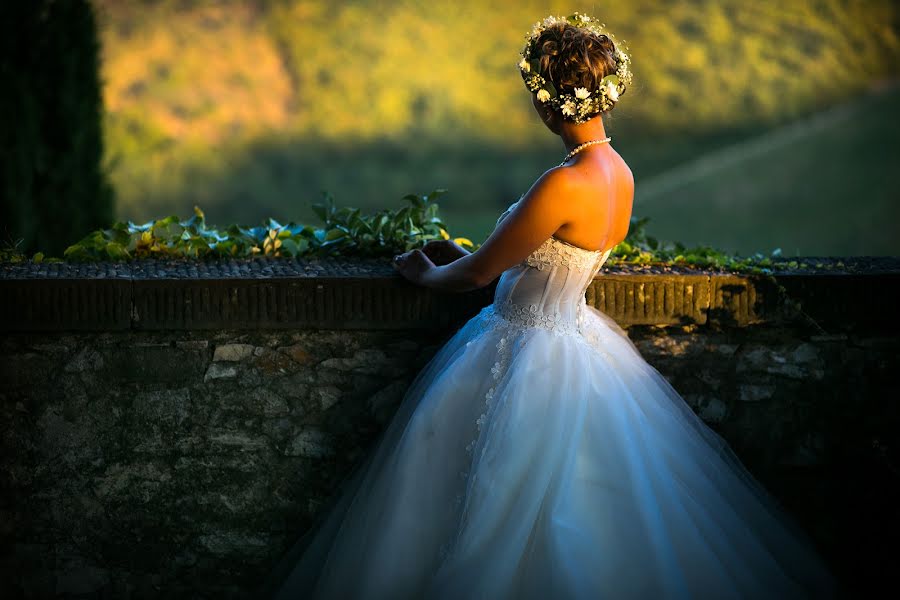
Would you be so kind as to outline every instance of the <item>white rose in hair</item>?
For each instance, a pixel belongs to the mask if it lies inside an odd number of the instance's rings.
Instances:
[[[548,101],[550,99],[550,95],[548,91],[544,89],[540,89],[537,93],[537,98],[540,102],[544,103]]]
[[[607,95],[612,101],[616,101],[618,99],[619,95],[616,85],[612,82],[608,82],[607,87]]]
[[[585,99],[590,96],[590,92],[586,88],[580,87],[574,89],[574,94],[577,99]]]

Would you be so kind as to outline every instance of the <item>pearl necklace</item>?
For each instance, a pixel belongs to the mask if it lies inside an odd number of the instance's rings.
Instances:
[[[576,154],[585,148],[592,145],[610,142],[612,138],[608,137],[603,139],[595,140],[588,141],[581,144],[574,148],[564,159],[559,166],[564,166],[566,162],[570,159]]]

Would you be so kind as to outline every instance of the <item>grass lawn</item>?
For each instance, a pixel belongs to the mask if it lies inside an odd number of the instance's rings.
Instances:
[[[900,211],[900,86],[894,85],[850,103],[694,160],[636,185],[635,214],[651,217],[647,229],[662,239],[675,239],[691,244],[704,243],[745,254],[781,247],[785,255],[900,255],[900,240],[896,235]]]

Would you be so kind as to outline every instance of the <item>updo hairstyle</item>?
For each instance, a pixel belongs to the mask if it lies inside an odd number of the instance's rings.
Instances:
[[[585,88],[591,92],[599,88],[604,77],[616,73],[616,48],[612,40],[605,34],[598,34],[583,28],[564,23],[559,23],[547,27],[540,35],[535,46],[540,63],[540,73],[562,93],[573,93],[575,88]]]

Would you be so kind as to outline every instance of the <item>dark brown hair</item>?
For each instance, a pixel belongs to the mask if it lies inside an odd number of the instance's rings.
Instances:
[[[571,93],[576,87],[583,87],[590,91],[598,89],[601,81],[605,76],[616,73],[615,45],[608,36],[591,32],[586,29],[567,24],[556,24],[546,28],[536,40],[534,57],[539,58],[541,75],[550,82],[561,93]]]

